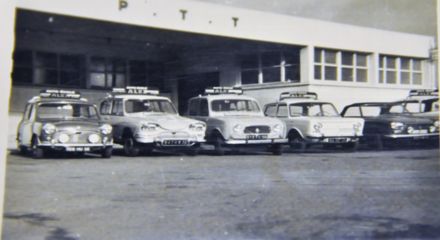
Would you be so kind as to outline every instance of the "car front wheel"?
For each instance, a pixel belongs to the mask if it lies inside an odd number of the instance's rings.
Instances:
[[[112,152],[113,148],[111,147],[105,147],[102,152],[101,154],[102,158],[110,158],[112,156]]]
[[[305,151],[307,146],[306,142],[299,136],[292,136],[290,137],[289,138],[289,145],[291,149],[297,152],[301,152],[300,153]]]
[[[125,155],[132,157],[138,156],[140,152],[140,149],[137,142],[131,136],[127,136],[124,140],[124,149]]]
[[[40,159],[44,157],[44,150],[42,148],[38,147],[38,140],[35,136],[32,140],[32,144],[31,149],[32,157],[36,159]]]
[[[216,134],[214,140],[214,150],[215,154],[219,156],[223,156],[225,153],[224,145],[224,141],[221,135],[220,134]]]

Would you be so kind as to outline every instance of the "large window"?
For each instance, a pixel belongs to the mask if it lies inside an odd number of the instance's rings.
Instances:
[[[326,49],[321,49],[317,48],[314,52],[314,75],[316,80],[338,81],[351,82],[368,82],[368,54],[364,53],[357,52],[341,51]]]
[[[93,88],[103,88],[103,89],[115,87],[123,87],[127,84],[125,83],[126,79],[126,61],[119,59],[113,59],[101,57],[91,57],[90,62],[89,68],[90,72],[90,87]]]
[[[141,60],[133,60],[129,62],[129,85],[138,86],[144,86],[153,87],[159,89],[163,89],[163,65],[159,63],[152,62]]]
[[[413,58],[393,56],[384,55],[380,55],[379,60],[379,83],[385,84],[420,85],[422,84],[422,60]]]
[[[241,82],[243,85],[248,84],[269,83],[276,82],[300,82],[300,60],[299,51],[266,51],[258,54],[250,54],[241,57]]]
[[[85,82],[84,65],[85,67],[84,61],[85,57],[81,55],[67,54],[63,54],[37,51],[35,52],[27,50],[16,50],[14,53],[14,57],[13,84],[29,84],[45,86],[81,87]]]

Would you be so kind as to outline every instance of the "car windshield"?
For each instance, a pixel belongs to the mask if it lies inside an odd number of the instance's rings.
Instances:
[[[217,112],[260,112],[260,109],[257,102],[252,100],[242,99],[223,99],[219,100],[213,100],[211,104],[212,111]]]
[[[289,105],[290,114],[292,117],[303,116],[310,116],[331,117],[338,117],[339,115],[334,106],[330,103],[297,103],[293,104]]]
[[[175,114],[177,113],[174,107],[171,102],[167,100],[157,99],[150,100],[140,99],[130,99],[125,102],[125,111],[130,114],[131,113],[166,113]]]
[[[52,120],[62,119],[64,120],[68,119],[69,120],[74,120],[91,119],[95,120],[99,119],[96,109],[93,105],[88,104],[74,103],[43,103],[38,106],[37,116],[39,119]]]

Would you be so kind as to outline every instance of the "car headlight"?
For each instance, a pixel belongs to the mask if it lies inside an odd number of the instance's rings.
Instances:
[[[414,133],[414,128],[412,127],[408,127],[407,130],[408,133],[410,134]]]
[[[433,133],[437,131],[438,130],[438,126],[437,128],[434,124],[432,127],[431,125],[429,129],[430,133]]]
[[[438,120],[434,122],[434,126],[437,128],[439,128],[439,121]]]
[[[362,124],[358,122],[358,123],[353,124],[353,128],[356,132],[361,130]]]
[[[233,131],[237,133],[240,132],[244,131],[243,130],[243,126],[239,124],[238,124],[233,127]]]
[[[400,122],[391,122],[390,125],[392,129],[397,130],[402,130],[404,128],[404,124]]]
[[[91,143],[98,143],[101,139],[99,135],[97,134],[90,134],[88,137],[88,141]]]
[[[315,132],[320,133],[321,129],[322,129],[323,125],[322,123],[315,123],[313,126],[313,127],[315,131]]]
[[[283,129],[282,125],[278,124],[277,124],[273,126],[273,131],[277,133],[280,133]]]
[[[58,136],[58,141],[61,143],[65,143],[69,141],[70,138],[68,134],[62,133]]]
[[[159,125],[154,123],[143,123],[140,128],[143,131],[155,131]]]
[[[189,129],[192,131],[195,131],[200,132],[205,131],[206,127],[204,124],[200,123],[194,123],[189,125]]]
[[[112,126],[108,124],[103,124],[100,128],[101,133],[105,135],[110,134],[112,130]]]
[[[48,124],[44,124],[44,126],[42,128],[45,133],[49,135],[55,133],[56,131],[56,126],[50,123],[46,123]]]

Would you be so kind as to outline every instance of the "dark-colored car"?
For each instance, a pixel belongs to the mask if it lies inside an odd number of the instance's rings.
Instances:
[[[19,150],[23,153],[30,149],[34,158],[41,158],[47,150],[81,153],[88,152],[96,152],[101,154],[105,158],[111,158],[113,142],[111,125],[104,123],[101,119],[95,105],[88,103],[86,99],[80,97],[80,94],[74,91],[60,90],[43,90],[39,96],[35,96],[27,103],[22,119],[18,126],[17,143]]]
[[[349,105],[344,108],[341,114],[344,117],[356,117],[363,118],[365,122],[363,133],[362,142],[380,149],[389,144],[402,143],[414,143],[422,141],[426,141],[430,143],[438,141],[439,132],[438,123],[430,119],[415,116],[410,113],[402,113],[399,106],[392,102],[364,102]]]

